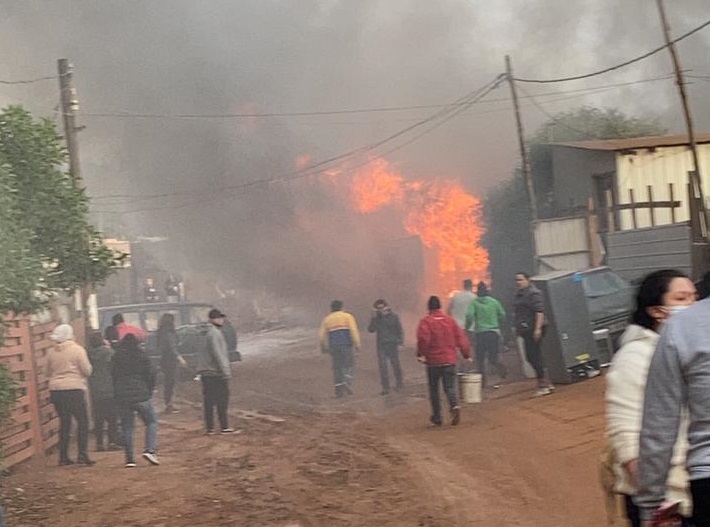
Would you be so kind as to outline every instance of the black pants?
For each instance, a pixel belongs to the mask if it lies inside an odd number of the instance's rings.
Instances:
[[[389,377],[388,364],[391,364],[393,371],[397,388],[403,387],[403,378],[398,349],[398,344],[383,344],[378,346],[378,363],[381,385],[383,391],[388,392],[390,388]]]
[[[332,360],[332,364],[334,379],[335,395],[340,398],[347,392],[349,392],[353,382],[354,376],[354,356],[352,347],[342,347],[338,348],[331,348],[330,353]]]
[[[710,478],[691,481],[691,490],[693,501],[693,521],[695,527],[710,527]]]
[[[118,417],[116,405],[113,399],[93,399],[92,402],[94,426],[94,433],[96,437],[97,448],[102,449],[104,445],[104,424],[106,424],[108,429],[108,440],[109,444],[120,444],[123,442],[119,439],[118,428]]]
[[[546,377],[545,373],[544,362],[540,345],[542,340],[535,340],[532,331],[522,331],[518,334],[523,339],[525,347],[525,353],[526,359],[534,369],[537,378],[540,382],[545,381]]]
[[[177,361],[163,360],[161,363],[161,367],[164,377],[163,381],[164,385],[164,398],[166,407],[171,407],[176,383],[177,371]]]
[[[78,461],[88,460],[88,442],[89,422],[85,395],[83,390],[60,390],[50,392],[51,400],[60,419],[59,456],[61,462],[69,460],[69,446],[71,433],[72,417],[77,421],[78,455]]]
[[[228,380],[221,377],[213,376],[201,376],[202,384],[205,426],[207,431],[214,431],[214,409],[216,408],[221,429],[225,429],[229,428],[228,419],[228,415],[229,389]]]
[[[497,372],[501,377],[505,377],[505,369],[499,361],[499,345],[500,337],[498,333],[494,331],[484,331],[475,335],[475,339],[476,367],[478,371],[482,376],[482,385],[485,386],[487,376],[486,361],[491,366],[496,368]]]
[[[626,515],[627,518],[631,527],[641,527],[640,511],[633,501],[632,497],[628,495],[623,495],[625,507]],[[701,524],[696,524],[691,522],[683,517],[681,525],[683,527],[696,527]]]
[[[436,424],[441,424],[442,421],[439,385],[441,382],[451,410],[458,406],[458,399],[456,389],[456,366],[451,365],[445,366],[431,366],[427,367],[428,382],[430,401],[432,410],[431,421]]]

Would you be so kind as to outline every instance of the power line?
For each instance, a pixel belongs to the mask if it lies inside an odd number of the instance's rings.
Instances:
[[[667,80],[672,78],[672,74],[658,77],[608,85],[597,86],[592,88],[571,90],[556,92],[551,92],[521,97],[521,99],[533,99],[534,97],[547,96],[557,94],[574,94],[566,97],[560,97],[544,101],[549,104],[567,101],[586,95],[591,90],[595,93],[614,89],[614,88],[661,80]],[[106,203],[106,205],[115,206],[127,203],[137,202],[158,199],[185,196],[208,195],[208,193],[202,193],[195,191],[185,191],[183,192],[176,192],[138,195],[136,194],[110,194],[90,197],[92,201],[115,200],[127,200],[120,203]],[[509,111],[509,108],[496,108],[468,114],[473,116],[482,115],[504,111]],[[500,99],[477,100],[477,104],[487,103],[493,101],[497,101],[501,102],[510,100],[510,98]],[[418,136],[401,146],[402,148],[418,138]],[[380,155],[384,156],[392,153],[392,150],[381,153]],[[521,105],[523,107],[530,107],[534,105],[533,103]],[[103,212],[115,212],[113,211],[100,211]],[[468,108],[465,106],[462,111]],[[396,147],[397,151],[400,147]]]
[[[554,79],[531,79],[515,78],[514,81],[525,83],[536,83],[540,84],[557,83],[584,79],[600,75],[620,69],[650,57],[666,49],[671,45],[681,41],[704,29],[710,25],[710,19],[699,26],[684,34],[669,43],[663,45],[635,58],[605,69],[586,74]]]
[[[22,85],[31,84],[43,81],[59,79],[57,75],[49,76],[25,80],[0,80],[0,84],[5,85]]]
[[[161,207],[152,207],[135,209],[128,211],[94,211],[101,213],[110,213],[127,214],[146,211],[152,211],[168,209],[178,209],[223,197],[232,197],[227,192],[246,189],[252,187],[293,180],[325,172],[327,169],[313,170],[317,168],[333,162],[355,156],[365,155],[390,142],[420,127],[433,123],[433,124],[403,144],[389,150],[385,153],[390,153],[405,147],[422,136],[453,118],[495,89],[506,79],[502,73],[484,86],[466,95],[454,102],[446,108],[420,121],[378,141],[332,157],[295,172],[274,178],[257,180],[252,182],[228,186],[214,191],[208,195],[202,194],[207,199],[186,202],[176,205]],[[166,193],[156,197],[169,197],[188,194],[184,193]],[[349,168],[350,172],[369,163],[369,160]],[[465,107],[460,103],[466,103]]]

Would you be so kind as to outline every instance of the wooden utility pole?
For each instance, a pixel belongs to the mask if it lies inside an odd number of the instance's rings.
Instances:
[[[521,117],[511,60],[508,54],[505,58],[507,77],[510,87],[515,113],[522,169],[523,176],[526,184],[532,219],[535,222],[538,218],[537,203],[531,174],[529,158],[525,142],[524,129]]]
[[[72,68],[67,59],[58,59],[58,67],[59,81],[61,100],[61,109],[63,117],[65,139],[69,156],[69,169],[76,187],[83,188],[83,183],[81,174],[77,136],[79,129],[76,125],[76,112],[78,109],[78,101],[76,97],[76,91],[73,86],[72,72]]]
[[[84,188],[80,165],[77,133],[82,129],[76,125],[76,112],[78,108],[78,103],[72,77],[72,66],[67,59],[58,59],[58,69],[60,93],[60,106],[63,117],[64,131],[64,136],[67,147],[69,162],[69,169],[75,188]],[[92,328],[91,315],[87,306],[93,290],[92,285],[87,282],[81,287],[81,308],[84,316],[85,332],[87,336]],[[88,239],[85,247],[88,252]]]
[[[530,233],[533,258],[534,272],[538,273],[538,262],[535,223],[538,219],[537,201],[532,178],[528,153],[524,135],[524,129],[521,116],[515,81],[513,74],[511,57],[507,54],[505,58],[507,79],[509,83],[514,107],[521,162],[521,168],[527,191],[531,214]]]
[[[707,240],[708,234],[708,221],[700,173],[700,165],[695,138],[693,122],[685,87],[684,77],[678,54],[670,34],[670,26],[667,19],[663,0],[657,0],[657,4],[665,40],[673,63],[677,84],[686,123],[688,138],[692,156],[693,169],[689,174],[692,196],[696,203],[699,214],[698,218],[700,230],[700,236],[703,240]]]

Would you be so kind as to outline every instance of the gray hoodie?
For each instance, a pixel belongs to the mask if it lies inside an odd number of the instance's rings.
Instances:
[[[226,342],[221,330],[211,323],[203,324],[201,329],[205,332],[206,342],[204,348],[198,351],[196,365],[197,373],[204,376],[209,376],[227,378],[231,377],[231,372]]]
[[[645,395],[644,410],[640,441],[638,490],[635,502],[641,507],[642,518],[650,519],[654,511],[664,500],[666,482],[681,421],[682,409],[687,406],[689,414],[689,422],[687,467],[691,481],[710,478],[710,299],[697,303],[685,311],[675,315],[664,324],[656,351],[650,365]]]

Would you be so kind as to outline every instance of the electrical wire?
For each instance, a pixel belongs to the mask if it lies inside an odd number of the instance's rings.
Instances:
[[[31,84],[43,81],[58,79],[59,77],[57,74],[52,76],[48,76],[31,79],[25,80],[11,80],[13,81],[5,80],[0,80],[0,84],[5,85],[24,85]]]
[[[404,128],[380,140],[332,157],[291,173],[274,178],[262,179],[237,185],[233,185],[217,189],[206,196],[206,200],[189,201],[170,206],[141,208],[127,211],[93,211],[101,213],[108,213],[129,214],[138,212],[171,209],[179,209],[207,201],[211,201],[216,198],[231,197],[227,192],[238,190],[243,190],[253,187],[288,181],[326,172],[328,170],[318,168],[347,158],[366,155],[396,139],[403,136],[416,129],[431,123],[433,124],[403,144],[387,151],[388,154],[404,147],[458,115],[499,86],[506,78],[504,74],[500,74],[492,81],[455,101],[446,108],[410,126]],[[165,193],[154,197],[169,197],[181,195],[186,193]],[[347,168],[351,171],[369,163],[369,160],[360,164]]]
[[[666,49],[671,45],[681,41],[704,29],[710,25],[710,19],[699,26],[691,30],[675,39],[669,44],[665,44],[644,54],[616,65],[594,72],[580,75],[551,79],[536,79],[514,78],[515,81],[523,83],[533,83],[542,84],[557,83],[585,79],[614,71],[644,60]]]

